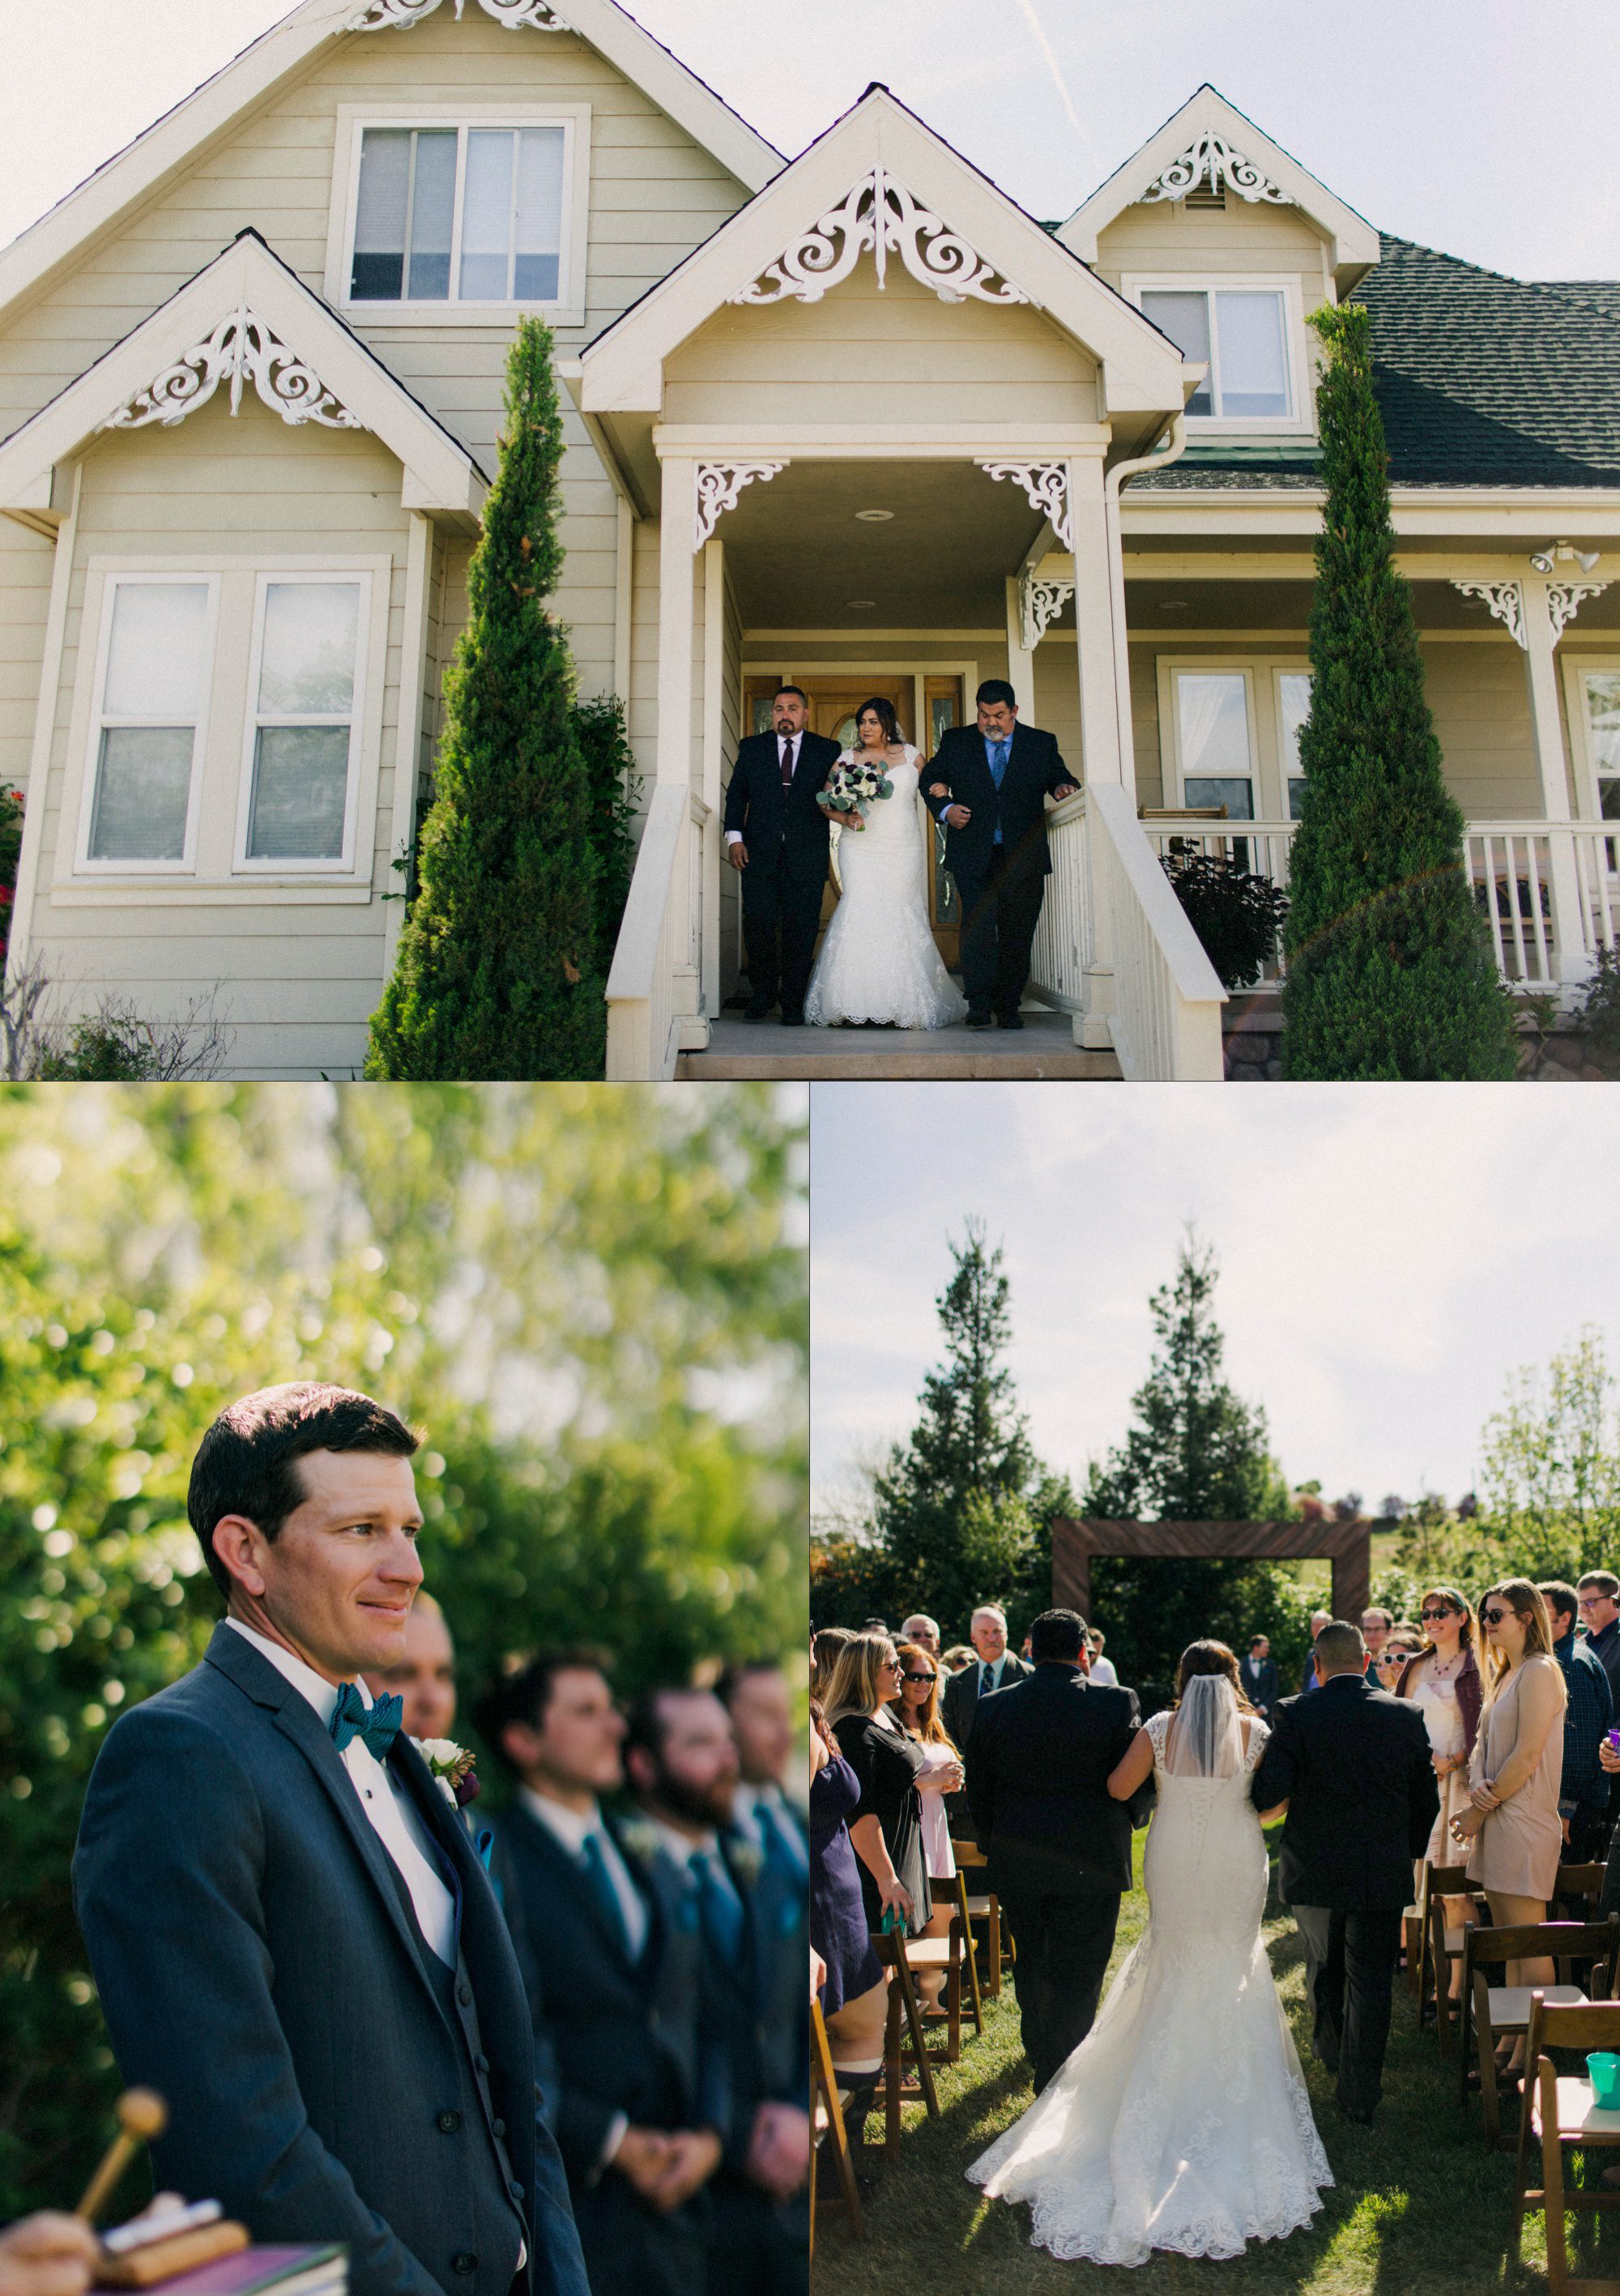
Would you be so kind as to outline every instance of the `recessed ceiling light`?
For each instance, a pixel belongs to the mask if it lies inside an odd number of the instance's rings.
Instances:
[[[847,606],[852,609],[863,610],[874,608],[878,602],[869,599],[858,599],[847,602]]]
[[[895,514],[892,511],[878,508],[870,508],[860,511],[855,514],[857,520],[865,522],[884,522],[891,521]]]
[[[1189,602],[1182,599],[1168,599],[1160,601],[1160,611],[1177,611],[1185,610]]]

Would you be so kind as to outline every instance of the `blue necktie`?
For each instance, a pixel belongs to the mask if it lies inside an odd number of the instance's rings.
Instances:
[[[691,1854],[687,1863],[698,1887],[701,1923],[707,1939],[722,1958],[729,1963],[734,1961],[740,1940],[743,1923],[742,1906],[732,1890],[725,1886],[716,1873],[710,1854],[699,1850]]]
[[[991,774],[999,798],[1010,752],[1010,743],[1003,741],[991,743],[989,760]],[[999,845],[1003,840],[998,806],[998,813],[993,842]]]
[[[353,1739],[358,1736],[379,1761],[384,1760],[403,1724],[403,1698],[397,1694],[380,1697],[368,1710],[358,1686],[351,1681],[338,1685],[338,1701],[328,1729],[340,1756]]]
[[[607,1866],[600,1836],[594,1832],[585,1837],[582,1852],[585,1876],[612,1934],[627,1956],[632,1958],[629,1936],[622,1908]]]
[[[979,1687],[979,1696],[988,1695],[994,1687],[993,1665],[989,1662],[982,1662]]]
[[[770,1805],[763,1801],[756,1801],[755,1809],[765,1851],[766,1864],[788,1874],[797,1884],[807,1879],[807,1862],[793,1835],[792,1829],[779,1819]]]

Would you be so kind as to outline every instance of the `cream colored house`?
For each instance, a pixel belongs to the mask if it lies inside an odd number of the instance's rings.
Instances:
[[[1158,865],[1170,835],[1213,839],[1285,878],[1319,491],[1306,312],[1354,292],[1373,309],[1403,567],[1413,581],[1437,726],[1505,974],[1567,992],[1611,937],[1620,775],[1620,420],[1619,287],[1521,285],[1378,233],[1208,87],[1060,226],[1035,222],[881,87],[788,164],[610,0],[309,0],[0,256],[0,773],[28,793],[12,961],[37,960],[76,1009],[112,992],[163,1018],[216,988],[238,1073],[298,1077],[356,1070],[397,936],[397,872],[431,775],[439,698],[495,445],[505,344],[520,309],[551,321],[570,406],[561,613],[585,689],[624,694],[648,795],[638,868],[609,989],[610,1075],[701,1074],[738,977],[739,920],[718,823],[732,745],[784,676],[808,688],[819,725],[838,732],[864,692],[886,691],[925,749],[990,674],[1011,676],[1027,718],[1054,729],[1085,788],[1059,810],[1034,992],[1074,1046],[1113,1052],[1127,1076],[1219,1075],[1222,993]],[[941,947],[953,952],[953,887],[937,866],[929,890]],[[764,1073],[787,1040],[756,1029],[748,1048]]]

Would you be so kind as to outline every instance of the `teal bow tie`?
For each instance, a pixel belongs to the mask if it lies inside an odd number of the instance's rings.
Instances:
[[[380,1697],[368,1709],[356,1683],[348,1682],[339,1685],[337,1703],[330,1725],[330,1734],[340,1756],[354,1738],[360,1737],[377,1760],[384,1760],[403,1723],[403,1698],[397,1694]]]

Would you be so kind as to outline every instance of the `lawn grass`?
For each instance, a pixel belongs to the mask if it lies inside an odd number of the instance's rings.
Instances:
[[[920,2107],[907,2109],[903,2150],[892,2165],[881,2165],[880,2120],[872,2118],[867,2164],[876,2164],[864,2242],[855,2242],[836,2210],[821,2218],[813,2277],[822,2296],[1035,2296],[1122,2295],[1182,2296],[1188,2291],[1252,2296],[1470,2296],[1473,2291],[1545,2290],[1544,2248],[1539,2217],[1526,2218],[1524,2266],[1510,2261],[1511,2156],[1485,2152],[1477,2102],[1464,2119],[1457,2102],[1457,2059],[1440,2059],[1432,2025],[1420,2035],[1404,1983],[1399,1983],[1381,2106],[1370,2129],[1346,2123],[1333,2111],[1331,2079],[1310,2058],[1300,1940],[1273,1890],[1264,1932],[1336,2181],[1310,2227],[1280,2242],[1252,2243],[1242,2259],[1216,2262],[1159,2255],[1132,2269],[1059,2261],[1028,2245],[1028,2210],[987,2200],[964,2179],[965,2167],[1032,2102],[1011,1987],[987,2011],[983,2040],[969,2039],[959,2065],[937,2069],[942,2118],[930,2125]],[[1571,2218],[1574,2269],[1620,2276],[1620,2226],[1605,2226],[1599,2261]],[[1146,1925],[1146,1899],[1139,1886],[1123,1900],[1115,1965]],[[1138,1883],[1144,1837],[1136,1836]]]

